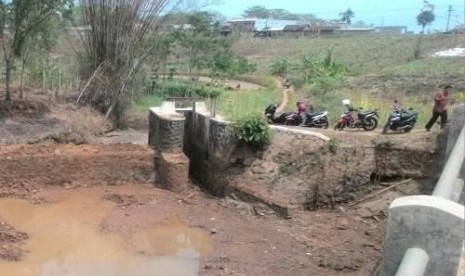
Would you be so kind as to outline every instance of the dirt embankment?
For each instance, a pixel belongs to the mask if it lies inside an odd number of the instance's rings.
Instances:
[[[373,191],[384,188],[378,183],[412,178],[416,179],[433,178],[439,173],[441,165],[437,163],[441,160],[441,146],[437,133],[415,132],[404,134],[382,135],[378,132],[344,132],[321,131],[332,138],[327,142],[309,135],[276,133],[270,145],[265,151],[253,152],[243,147],[237,147],[231,155],[223,154],[223,162],[205,163],[211,169],[194,168],[200,181],[207,188],[218,194],[226,194],[234,193],[245,201],[261,201],[285,216],[290,216],[296,210],[306,209],[333,208],[356,200]],[[431,189],[430,185],[423,186],[425,181],[422,185],[413,183],[412,194],[425,193]],[[218,163],[226,164],[220,168]]]

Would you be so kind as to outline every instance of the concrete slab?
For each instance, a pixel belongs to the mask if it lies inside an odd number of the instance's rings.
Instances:
[[[465,211],[464,206],[442,198],[431,196],[411,196],[396,199],[390,206],[386,234],[384,242],[383,262],[379,276],[388,276],[395,275],[402,258],[407,250],[414,247],[423,249],[429,255],[429,261],[424,276],[445,275],[457,275],[459,265],[461,256],[464,237],[464,225]]]
[[[318,132],[313,131],[309,130],[295,129],[287,127],[274,125],[270,125],[270,127],[272,130],[276,130],[280,132],[297,134],[314,136],[315,137],[325,141],[329,141],[331,139],[330,138]]]

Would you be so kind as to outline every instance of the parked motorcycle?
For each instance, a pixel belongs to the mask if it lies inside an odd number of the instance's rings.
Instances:
[[[410,132],[414,127],[416,123],[418,116],[418,111],[413,111],[412,107],[411,109],[410,107],[408,111],[404,110],[396,111],[391,112],[385,125],[383,129],[383,134],[387,133],[389,129],[393,131],[397,131]]]
[[[278,106],[277,104],[271,104],[266,108],[264,113],[267,118],[267,119],[270,124],[282,124],[294,126],[299,125],[302,123],[302,119],[300,115],[298,113],[294,112],[289,112],[283,113],[278,116],[275,116]]]
[[[327,115],[328,115],[328,111],[324,111],[322,112],[306,113],[305,116],[305,120],[302,126],[305,127],[313,127],[327,129],[329,126]]]
[[[361,111],[361,107],[357,114],[357,118],[354,118],[351,111],[344,112],[341,116],[334,128],[336,130],[342,130],[346,127],[351,128],[362,128],[366,131],[373,131],[377,127],[378,123],[379,113],[378,115],[378,110]]]

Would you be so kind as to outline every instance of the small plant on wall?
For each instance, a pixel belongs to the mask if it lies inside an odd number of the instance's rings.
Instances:
[[[242,142],[248,145],[253,149],[259,150],[264,148],[270,141],[271,136],[270,129],[268,123],[262,116],[256,115],[249,115],[237,121],[234,127],[236,136],[240,142]]]
[[[334,137],[330,139],[328,145],[328,149],[332,154],[336,154],[339,147],[339,140],[336,138]]]

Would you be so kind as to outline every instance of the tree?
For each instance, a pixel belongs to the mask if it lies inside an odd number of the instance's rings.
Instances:
[[[312,14],[300,14],[292,13],[287,10],[283,9],[268,9],[263,6],[252,6],[245,10],[243,14],[244,17],[253,18],[265,19],[286,20],[295,20],[308,21],[313,22],[317,20],[316,16]]]
[[[90,29],[81,36],[83,47],[78,54],[81,79],[86,81],[86,86],[78,100],[87,103],[106,114],[105,118],[111,118],[117,127],[122,127],[124,123],[124,115],[134,88],[134,79],[144,63],[158,45],[154,43],[159,25],[159,16],[162,11],[167,9],[172,0],[140,0],[136,1],[130,0],[79,0],[84,22]]]
[[[269,18],[270,16],[270,10],[263,6],[254,6],[247,8],[244,12],[243,16],[245,17],[252,18]]]
[[[67,7],[72,4],[72,0],[13,0],[10,2],[0,1],[0,36],[1,44],[5,66],[6,90],[6,95],[5,100],[11,100],[11,93],[10,89],[11,79],[11,74],[14,67],[15,59],[26,53],[24,48],[36,38],[35,34],[43,27],[45,22],[58,11]]]
[[[51,52],[53,47],[55,46],[58,40],[59,32],[58,34],[59,22],[58,14],[57,16],[52,16],[48,19],[38,26],[37,32],[30,35],[24,42],[20,55],[21,64],[20,77],[20,86],[19,90],[20,94],[20,98],[23,99],[24,95],[23,91],[24,81],[24,75],[26,66],[29,62],[31,52],[35,52],[40,55],[43,64],[44,63],[43,59],[49,58],[47,54]],[[45,71],[41,73],[45,75]],[[43,67],[41,71],[44,71]]]
[[[424,1],[424,7],[422,8],[420,13],[416,17],[418,25],[422,26],[422,33],[424,33],[424,30],[426,26],[431,24],[435,19],[434,10],[434,5],[429,3],[428,1]]]
[[[340,21],[345,23],[349,25],[350,25],[352,20],[351,20],[355,15],[355,14],[349,7],[347,10],[339,14],[340,18]]]
[[[223,51],[219,52],[212,58],[211,63],[209,67],[211,77],[219,79],[232,78],[241,75],[253,72],[256,70],[256,64],[250,62],[245,58],[237,56],[228,48]]]

